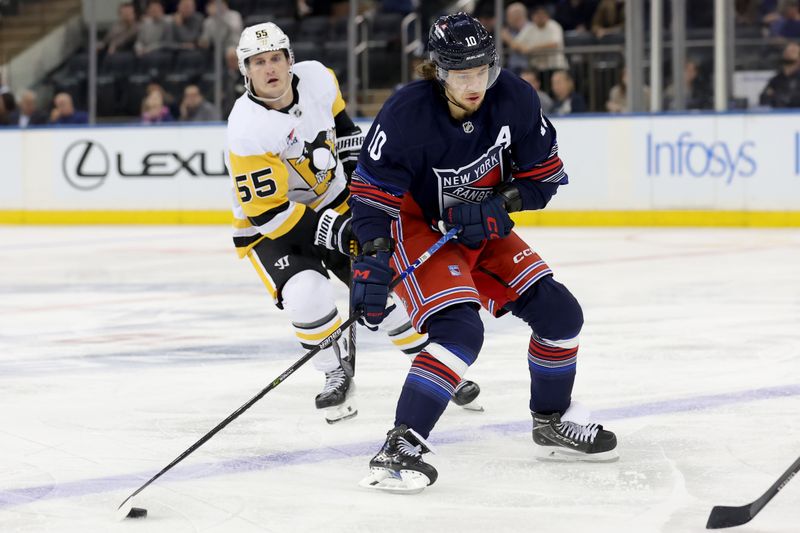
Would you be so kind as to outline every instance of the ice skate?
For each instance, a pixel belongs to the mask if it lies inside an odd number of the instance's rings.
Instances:
[[[466,410],[479,412],[483,412],[484,410],[483,406],[477,400],[481,390],[477,383],[467,380],[462,380],[456,388],[453,396],[451,400],[454,404],[461,407]]]
[[[536,458],[543,460],[609,462],[617,460],[618,456],[616,449],[617,441],[614,433],[603,429],[602,425],[592,423],[582,424],[567,420],[562,421],[562,417],[557,413],[546,415],[538,413],[533,413],[533,428],[532,433]]]
[[[326,379],[324,387],[321,393],[316,396],[315,400],[316,408],[325,411],[325,418],[328,423],[332,424],[355,417],[358,413],[353,396],[355,389],[355,385],[351,378],[347,376],[342,368],[339,367],[331,371],[325,373]]]
[[[381,450],[370,460],[370,474],[358,483],[362,487],[389,492],[404,494],[416,494],[435,482],[438,476],[436,469],[422,459],[422,454],[432,451],[430,445],[416,432],[404,425],[400,425],[387,433],[387,438]]]

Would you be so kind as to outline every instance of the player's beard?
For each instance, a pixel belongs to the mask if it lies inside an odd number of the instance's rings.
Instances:
[[[447,91],[447,95],[452,104],[462,109],[468,116],[476,112],[482,103],[485,97],[485,93],[463,93],[458,96],[455,95],[449,91]]]

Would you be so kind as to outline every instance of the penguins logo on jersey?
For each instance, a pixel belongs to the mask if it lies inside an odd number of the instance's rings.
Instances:
[[[502,144],[496,144],[472,162],[458,169],[433,169],[439,181],[440,205],[442,211],[448,207],[462,203],[479,203],[492,194],[493,188],[502,181],[503,169]]]
[[[305,142],[302,153],[299,157],[286,159],[292,167],[318,196],[323,194],[328,188],[333,177],[337,162],[334,152],[333,131],[320,131],[312,142]]]

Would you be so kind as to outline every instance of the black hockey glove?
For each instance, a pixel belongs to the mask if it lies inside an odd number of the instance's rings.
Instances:
[[[395,274],[389,265],[393,244],[390,239],[380,238],[363,244],[364,253],[357,257],[352,267],[352,278],[350,298],[351,309],[364,311],[363,318],[368,324],[377,325],[383,320],[387,313],[387,301],[390,290],[389,286]]]
[[[350,183],[352,174],[356,167],[359,155],[364,139],[364,135],[357,125],[351,133],[345,136],[337,136],[335,145],[339,160],[342,164],[347,180],[348,184]]]
[[[462,243],[471,248],[478,248],[483,240],[488,240],[504,238],[509,235],[514,224],[509,215],[505,205],[505,199],[501,196],[497,195],[489,198],[478,204],[461,204],[446,209],[443,215],[444,230],[447,231],[454,227],[462,227],[457,239]]]
[[[355,253],[356,248],[356,242],[352,233],[350,215],[341,215],[330,209],[326,209],[319,217],[315,234],[315,244],[322,246],[330,250],[338,251],[345,255],[350,255]]]

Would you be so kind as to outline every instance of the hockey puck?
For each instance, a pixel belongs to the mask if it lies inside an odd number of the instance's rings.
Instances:
[[[143,508],[132,507],[126,516],[126,518],[147,518],[147,510]]]

